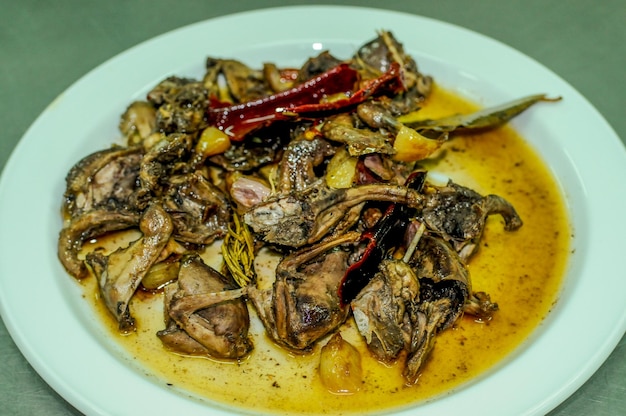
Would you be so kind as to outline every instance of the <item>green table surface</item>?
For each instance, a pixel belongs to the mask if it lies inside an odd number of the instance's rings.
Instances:
[[[13,149],[27,129],[52,100],[83,75],[109,58],[143,41],[181,26],[222,15],[260,8],[312,3],[304,1],[243,0],[222,2],[204,0],[152,0],[148,1],[94,0],[0,0],[0,170],[4,167]],[[421,0],[352,1],[333,0],[332,4],[369,6],[400,11],[429,17],[459,25],[499,40],[534,58],[559,75],[585,96],[602,113],[624,142],[626,134],[626,0],[587,0],[555,1],[533,0],[443,1]],[[0,323],[0,415],[74,415],[81,414],[46,384],[22,356],[4,326]],[[551,412],[551,416],[580,415],[626,415],[626,337],[622,339],[601,368],[573,395]],[[589,137],[589,145],[592,150],[594,138]]]

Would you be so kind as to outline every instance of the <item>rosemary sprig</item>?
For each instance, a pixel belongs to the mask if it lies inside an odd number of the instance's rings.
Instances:
[[[237,213],[233,213],[233,220],[229,227],[221,248],[223,257],[227,267],[237,284],[241,287],[245,287],[255,278],[255,274],[253,265],[254,259],[254,244],[251,232],[245,223],[241,222]]]

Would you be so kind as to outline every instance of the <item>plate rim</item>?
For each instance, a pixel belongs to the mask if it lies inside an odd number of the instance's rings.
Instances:
[[[0,178],[0,195],[4,195],[9,186],[7,177],[15,170],[19,156],[25,152],[24,148],[30,143],[28,139],[55,107],[67,95],[88,81],[93,74],[108,66],[112,66],[145,47],[149,44],[156,43],[170,36],[179,35],[187,30],[200,28],[218,21],[236,20],[263,14],[285,13],[290,10],[316,10],[332,8],[335,12],[350,13],[374,13],[424,21],[473,34],[516,53],[533,62],[555,77],[560,78],[542,64],[501,42],[457,25],[428,17],[377,8],[330,5],[332,6],[300,6],[274,7],[247,11],[218,17],[197,22],[154,37],[138,44],[118,54],[99,65],[72,84],[39,115],[20,140],[7,161]],[[11,312],[4,307],[7,303],[4,291],[0,291],[0,311],[10,334],[22,353],[45,381],[70,403],[82,411],[94,412],[94,414],[107,414],[107,409],[96,405],[86,397],[75,396],[72,393],[75,388],[54,377],[54,370],[32,350],[20,328],[16,326]],[[578,372],[560,391],[554,391],[552,400],[544,399],[550,403],[537,403],[534,409],[527,409],[528,414],[538,411],[549,411],[570,395],[588,379],[606,359],[626,331],[626,310],[615,323],[617,324],[589,364]],[[621,144],[617,135],[599,112],[581,95],[564,81],[560,80],[579,95],[575,98],[582,101],[604,125],[605,130]],[[4,275],[0,273],[0,287],[6,287]],[[0,235],[0,247],[8,245]],[[1,264],[0,271],[5,271],[5,265]],[[626,154],[622,145],[622,157]],[[45,222],[47,228],[52,224]],[[129,409],[118,409],[125,412]],[[0,201],[0,209],[4,205]]]

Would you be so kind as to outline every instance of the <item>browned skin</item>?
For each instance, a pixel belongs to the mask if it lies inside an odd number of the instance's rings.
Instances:
[[[402,44],[396,40],[391,32],[382,31],[378,37],[360,47],[352,61],[354,66],[358,66],[363,76],[368,77],[374,77],[387,71],[392,63],[398,63],[403,71],[404,93],[396,95],[391,99],[384,97],[380,100],[393,115],[404,114],[417,110],[425,97],[429,95],[432,87],[432,77],[423,75],[419,72],[417,64],[411,56],[405,53]]]
[[[327,51],[323,51],[318,55],[307,60],[300,69],[297,78],[296,83],[301,83],[323,73],[340,64],[342,62]]]
[[[498,304],[491,301],[490,295],[484,292],[481,291],[475,292],[466,300],[464,307],[464,313],[475,317],[480,320],[486,321],[490,320],[498,309]]]
[[[249,296],[255,306],[268,334],[279,344],[294,350],[303,350],[308,348],[325,335],[331,332],[344,322],[348,315],[349,307],[341,305],[338,293],[338,288],[347,268],[348,252],[340,249],[332,250],[340,245],[354,243],[358,237],[359,233],[347,233],[338,238],[323,241],[312,247],[301,250],[285,257],[277,266],[276,279],[271,289],[266,290],[250,289]]]
[[[419,300],[419,282],[413,270],[407,264],[400,260],[384,260],[380,266],[380,270],[368,284],[351,303],[352,310],[360,332],[364,337],[370,350],[378,360],[388,363],[394,361],[398,356],[410,343],[412,322],[410,321],[411,311]]]
[[[409,353],[403,374],[410,383],[416,382],[421,368],[431,349],[434,344],[434,339],[437,333],[451,327],[463,314],[465,303],[471,292],[471,282],[469,272],[463,261],[450,245],[442,239],[426,235],[421,238],[415,251],[408,262],[415,271],[419,279],[420,285],[420,300],[413,318],[413,328]]]
[[[98,280],[103,300],[109,310],[118,321],[120,329],[125,332],[134,329],[134,321],[128,309],[129,303],[141,281],[156,261],[167,244],[173,229],[172,223],[168,215],[158,202],[150,205],[142,217],[139,226],[143,236],[126,248],[121,248],[107,256],[97,252],[87,254],[87,262],[91,265]]]
[[[170,176],[188,168],[186,165],[179,163],[189,154],[193,141],[193,136],[187,134],[173,133],[154,144],[142,159],[137,181],[139,185],[136,191],[138,200],[138,204],[140,208],[145,208],[151,199],[162,195]]]
[[[110,232],[135,227],[139,223],[140,213],[137,212],[134,188],[143,151],[139,147],[123,148],[115,147],[93,153],[81,160],[73,166],[66,177],[66,187],[62,209],[67,221],[60,233],[58,243],[58,257],[68,273],[78,279],[88,276],[88,270],[77,256],[85,240]]]
[[[318,180],[313,169],[322,163],[325,158],[334,154],[334,149],[326,140],[319,138],[311,140],[300,138],[291,141],[287,147],[279,164],[279,174],[277,190],[280,193],[284,193],[303,190]]]
[[[433,347],[437,333],[450,327],[463,314],[465,303],[469,296],[470,286],[469,272],[456,252],[444,240],[427,235],[422,236],[408,264],[401,260],[386,260],[381,263],[380,270],[351,304],[357,325],[373,355],[383,362],[392,362],[399,358],[403,350],[407,354],[403,374],[408,383],[415,383],[419,376],[421,368]]]
[[[471,283],[469,271],[463,261],[450,245],[440,238],[428,235],[421,238],[415,251],[408,262],[414,269],[420,281],[420,298],[422,302],[434,300],[444,296],[451,300],[452,304],[445,321],[441,322],[441,330],[450,327],[463,312],[463,307],[471,291]]]
[[[376,153],[385,154],[395,154],[389,135],[383,133],[379,131],[355,127],[351,118],[342,114],[336,117],[330,118],[326,120],[322,128],[322,132],[329,140],[340,143],[344,143],[347,147],[348,151],[351,156],[357,156]]]
[[[177,132],[191,134],[196,132],[206,127],[205,114],[208,104],[208,92],[202,82],[173,76],[165,79],[149,92],[147,96],[148,102],[155,106],[156,111],[154,123],[156,131],[168,134]]]
[[[121,211],[97,210],[93,210],[77,217],[61,230],[58,242],[58,256],[62,264],[68,273],[78,279],[82,279],[88,276],[89,272],[83,260],[79,259],[78,254],[83,244],[86,240],[111,232],[136,227],[139,222],[140,216],[139,214]]]
[[[209,355],[209,350],[200,343],[188,335],[185,331],[180,328],[174,320],[169,317],[169,307],[174,295],[178,289],[176,284],[169,284],[164,289],[164,317],[166,328],[158,332],[157,335],[165,347],[174,352],[187,355]]]
[[[244,215],[244,220],[265,242],[298,248],[308,244],[316,243],[329,233],[346,218],[346,213],[350,213],[351,209],[367,201],[382,201],[395,202],[419,208],[423,198],[419,193],[405,187],[385,184],[364,185],[343,189],[330,189],[320,182],[302,191],[276,196],[254,207]]]
[[[204,355],[222,359],[236,359],[244,357],[252,350],[253,346],[248,336],[249,318],[247,307],[241,296],[243,291],[234,290],[237,285],[206,264],[196,255],[188,255],[183,259],[177,282],[169,286],[166,298],[166,329],[158,333],[159,338],[169,348],[174,351],[187,354]]]
[[[66,177],[66,189],[64,195],[63,211],[72,220],[82,214],[95,209],[124,210],[133,210],[134,204],[133,196],[135,180],[138,174],[142,151],[141,147],[134,147],[124,148],[115,147],[96,152],[82,159],[71,168]]]
[[[431,186],[426,197],[421,215],[428,228],[436,232],[453,246],[463,259],[468,259],[475,251],[484,229],[487,217],[491,215],[498,214],[503,217],[505,230],[512,231],[522,226],[522,221],[513,206],[502,197],[495,195],[488,195],[484,197],[470,189],[451,182],[443,187],[437,187]]]
[[[198,171],[190,174],[173,176],[168,179],[168,188],[163,199],[163,206],[170,216],[174,225],[174,238],[179,241],[197,244],[209,244],[217,238],[223,237],[227,231],[227,225],[231,215],[229,200],[221,190],[206,179]]]
[[[206,67],[207,71],[203,81],[205,87],[213,94],[217,97],[224,93],[224,88],[220,86],[218,80],[222,74],[227,85],[227,90],[234,102],[246,102],[256,100],[269,95],[273,92],[269,84],[263,75],[263,71],[251,68],[239,61],[230,59],[222,59],[208,58],[206,62]]]

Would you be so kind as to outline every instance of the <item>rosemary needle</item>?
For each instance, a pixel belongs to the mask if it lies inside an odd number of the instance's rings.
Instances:
[[[255,275],[253,264],[254,260],[254,244],[250,230],[245,223],[241,222],[238,215],[235,212],[232,216],[233,220],[229,227],[222,246],[222,254],[227,267],[237,284],[241,287],[245,287],[254,279]]]

